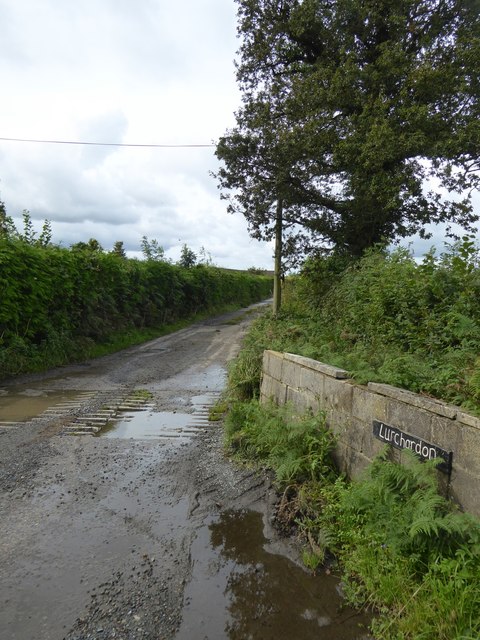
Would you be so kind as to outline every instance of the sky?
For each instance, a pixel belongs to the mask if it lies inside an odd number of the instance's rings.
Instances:
[[[235,80],[234,60],[239,44],[236,34],[236,3],[229,0],[0,0],[0,90],[0,138],[170,145],[212,145],[234,122],[234,113],[242,101]],[[0,197],[20,231],[22,210],[28,210],[38,231],[46,218],[51,222],[54,242],[65,246],[95,238],[108,251],[116,241],[122,241],[129,257],[141,257],[141,237],[157,240],[170,260],[178,261],[183,243],[198,253],[202,247],[218,267],[272,269],[273,245],[250,239],[243,216],[228,214],[211,173],[218,167],[213,146],[189,148],[127,148],[0,141]],[[433,238],[424,242],[416,238],[404,241],[418,257],[434,245],[443,246],[444,227],[432,227]],[[480,205],[480,197],[476,194],[477,210]]]
[[[105,142],[129,144],[210,145],[234,124],[234,112],[240,104],[233,61],[240,42],[236,37],[236,6],[234,0],[64,0],[0,0],[0,86],[0,138]],[[54,243],[65,246],[94,237],[108,251],[116,241],[122,241],[129,257],[140,257],[141,237],[157,240],[171,260],[178,260],[183,243],[197,252],[203,247],[216,265],[233,268],[272,268],[273,246],[250,239],[243,216],[228,214],[211,173],[218,167],[213,148],[126,148],[0,141],[0,199],[21,230],[21,211],[28,210],[38,231],[46,218],[51,221]]]

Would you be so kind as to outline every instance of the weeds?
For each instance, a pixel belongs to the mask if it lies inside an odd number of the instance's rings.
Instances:
[[[356,263],[308,264],[303,274],[292,279],[283,312],[275,319],[268,315],[256,321],[230,373],[231,408],[226,421],[227,442],[239,455],[274,469],[281,494],[276,517],[285,533],[297,532],[306,544],[303,556],[306,566],[315,571],[332,553],[341,568],[345,595],[352,604],[373,609],[372,633],[381,640],[478,640],[480,636],[480,521],[459,511],[438,494],[435,461],[423,463],[405,451],[406,464],[391,463],[386,452],[372,463],[361,480],[351,483],[335,474],[329,456],[333,443],[325,429],[322,416],[297,416],[290,408],[261,407],[255,399],[258,394],[263,349],[290,351],[345,368],[360,382],[381,381],[439,397],[480,413],[480,281],[479,254],[468,237],[438,258],[432,251],[419,266],[405,249],[390,253],[376,249]]]
[[[234,403],[225,421],[227,440],[230,446],[241,455],[255,460],[274,470],[278,481],[282,485],[310,480],[316,480],[330,476],[334,472],[330,456],[334,443],[334,437],[325,426],[324,415],[297,415],[291,407],[263,406],[256,402],[245,402],[243,403]]]
[[[406,249],[387,253],[380,249],[372,251],[356,263],[337,261],[335,257],[307,263],[302,274],[290,279],[285,295],[285,306],[277,319],[268,314],[256,321],[232,370],[231,378],[240,399],[253,398],[258,391],[263,349],[293,352],[346,369],[358,383],[383,382],[452,402],[480,415],[480,272],[478,252],[468,239],[453,246],[440,256],[431,253],[418,265]]]
[[[335,557],[341,568],[345,595],[351,604],[372,609],[376,613],[371,627],[375,637],[384,640],[469,640],[480,637],[480,522],[473,517],[459,512],[438,493],[435,461],[422,463],[410,452],[405,452],[406,464],[399,465],[389,460],[387,450],[372,463],[361,480],[350,483],[335,472],[330,455],[335,441],[325,426],[323,415],[298,416],[291,407],[262,406],[254,400],[246,402],[233,402],[225,422],[227,444],[241,457],[273,470],[282,496],[277,507],[277,520],[286,533],[296,532],[304,541],[303,562],[313,573],[329,558]]]

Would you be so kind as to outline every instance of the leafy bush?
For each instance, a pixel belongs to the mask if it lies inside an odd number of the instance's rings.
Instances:
[[[329,270],[328,259],[309,262],[303,273],[290,279],[285,298],[286,302],[277,319],[267,315],[256,323],[245,341],[246,348],[232,368],[232,381],[245,391],[243,397],[252,397],[257,393],[261,369],[261,353],[266,349],[292,352],[345,368],[358,383],[373,381],[388,383],[464,406],[469,410],[480,414],[480,271],[478,252],[470,240],[466,238],[438,257],[432,252],[418,265],[407,250],[401,249],[389,253],[381,249],[373,250],[339,273],[337,257]],[[317,278],[326,278],[327,282],[317,282]]]
[[[229,372],[229,391],[236,399],[247,400],[258,396],[261,378],[263,351],[267,349],[296,352],[315,357],[316,353],[310,343],[309,322],[297,314],[292,314],[282,311],[275,319],[268,310],[267,312],[254,321],[244,339],[242,349],[236,358],[231,362]]]
[[[244,306],[270,296],[271,279],[242,272],[234,272],[201,265],[188,269],[157,260],[129,260],[116,253],[105,253],[99,248],[88,244],[66,249],[51,245],[44,246],[9,237],[0,240],[0,378],[65,362],[82,355],[82,348],[88,343],[105,343],[115,334],[161,327],[199,313],[207,313],[231,305]]]

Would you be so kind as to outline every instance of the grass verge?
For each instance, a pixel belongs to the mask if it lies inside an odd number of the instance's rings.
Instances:
[[[26,373],[34,373],[44,371],[57,366],[76,363],[110,354],[175,332],[205,319],[226,313],[236,311],[242,307],[230,304],[213,308],[205,312],[196,314],[175,322],[154,327],[136,328],[113,332],[109,335],[108,339],[97,342],[90,338],[81,337],[76,339],[67,334],[51,334],[39,345],[33,345],[27,346],[22,342],[9,348],[0,349],[0,381]]]
[[[458,511],[438,493],[435,463],[422,463],[412,455],[406,465],[398,465],[389,460],[387,451],[370,465],[361,480],[351,483],[335,472],[329,456],[334,443],[324,426],[323,416],[298,416],[290,409],[259,405],[258,397],[263,349],[294,352],[347,368],[366,345],[359,339],[353,344],[351,333],[339,334],[331,314],[328,326],[321,324],[322,313],[311,314],[295,290],[286,294],[287,306],[276,319],[267,313],[254,322],[245,339],[243,348],[229,369],[228,410],[225,420],[226,446],[240,459],[272,469],[276,477],[279,496],[277,522],[286,533],[298,535],[304,544],[303,558],[307,567],[315,571],[327,558],[337,563],[348,601],[357,607],[368,607],[375,613],[371,628],[374,637],[383,640],[478,640],[480,636],[480,521]],[[454,386],[459,369],[453,367],[447,375],[452,385],[448,399],[458,398],[466,406],[475,406],[472,383]],[[414,379],[416,371],[408,362],[421,356],[412,351],[395,364],[394,357],[381,373],[389,370],[396,376],[405,374]],[[472,353],[473,338],[447,351],[441,367],[437,368],[434,380],[437,385],[455,354]],[[379,370],[364,359],[356,370],[374,380],[400,382],[379,376]],[[398,349],[391,341],[382,352],[388,357]]]

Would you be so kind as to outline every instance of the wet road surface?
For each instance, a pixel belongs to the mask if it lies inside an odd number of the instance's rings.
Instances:
[[[227,363],[237,352],[252,315],[237,313],[215,319],[105,358],[22,378],[0,387],[0,640],[175,639],[336,639],[363,638],[365,619],[344,608],[334,576],[312,576],[299,567],[296,549],[277,537],[270,524],[275,495],[268,477],[234,465],[223,453],[221,425],[208,422],[208,411],[224,387]]]

